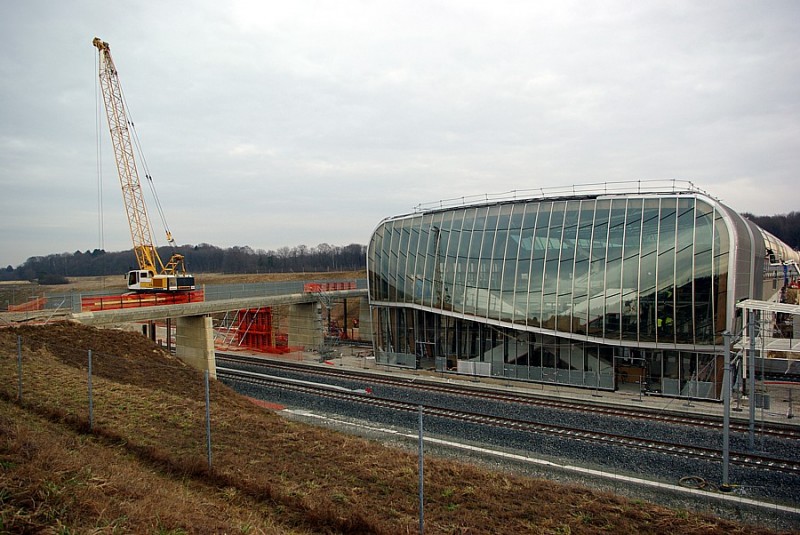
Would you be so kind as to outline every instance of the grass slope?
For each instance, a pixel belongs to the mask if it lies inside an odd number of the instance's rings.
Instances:
[[[0,329],[0,533],[365,533],[388,534],[417,532],[417,458],[412,454],[358,438],[288,420],[257,406],[218,382],[212,382],[211,395],[213,470],[206,465],[203,376],[156,347],[139,334],[62,324]],[[771,531],[570,486],[493,472],[467,464],[432,458],[425,458],[426,533],[488,534],[503,533],[628,533],[765,534]],[[87,352],[93,350],[94,428],[88,427]],[[22,336],[24,389],[21,404],[17,398],[17,336]]]

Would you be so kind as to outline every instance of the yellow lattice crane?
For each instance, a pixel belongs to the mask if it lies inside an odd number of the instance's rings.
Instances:
[[[95,37],[92,44],[99,50],[99,77],[114,153],[135,254],[139,269],[128,272],[128,289],[136,291],[170,292],[195,290],[194,277],[186,273],[184,255],[173,253],[167,263],[163,263],[155,247],[136,163],[130,130],[132,124],[129,120],[116,69],[107,43]],[[175,243],[165,221],[159,203],[158,208],[164,222],[168,242],[174,247]]]

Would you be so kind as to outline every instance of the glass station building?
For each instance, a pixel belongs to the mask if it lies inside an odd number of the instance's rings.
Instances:
[[[662,188],[643,182],[570,188],[569,192],[540,190],[534,195],[513,194],[417,208],[414,213],[387,218],[378,225],[370,240],[367,262],[370,306],[373,312],[377,363],[446,372],[610,390],[625,386],[667,396],[719,399],[722,381],[722,333],[742,325],[734,303],[745,298],[769,300],[778,295],[788,275],[796,276],[800,254],[693,185],[669,182]]]

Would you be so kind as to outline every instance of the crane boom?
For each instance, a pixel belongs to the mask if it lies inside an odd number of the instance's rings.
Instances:
[[[123,97],[117,72],[108,44],[95,36],[93,43],[99,54],[99,77],[114,154],[135,255],[140,269],[128,273],[128,289],[140,291],[181,291],[194,289],[194,277],[186,274],[183,254],[173,254],[165,265],[159,256],[153,241],[151,229],[135,159],[129,128],[130,122]],[[172,242],[171,235],[167,232],[168,241]]]

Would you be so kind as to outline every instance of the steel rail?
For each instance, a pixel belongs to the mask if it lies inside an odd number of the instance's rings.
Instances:
[[[217,361],[242,363],[269,368],[308,372],[312,369],[315,375],[319,375],[351,379],[368,379],[371,383],[389,385],[397,387],[445,393],[455,395],[555,409],[597,414],[606,416],[653,421],[669,424],[722,430],[722,418],[703,415],[688,415],[683,413],[667,412],[661,409],[648,410],[634,407],[621,407],[597,403],[539,397],[534,394],[529,395],[510,392],[495,392],[477,387],[464,387],[453,384],[442,385],[424,381],[410,382],[406,379],[388,377],[352,370],[312,367],[303,364],[278,362],[257,357],[217,353]],[[759,430],[760,434],[788,440],[800,440],[800,429],[790,426],[784,426],[772,423],[765,423]],[[731,432],[749,433],[749,423],[733,421],[730,426]]]
[[[423,405],[425,415],[489,426],[509,428],[534,434],[542,434],[593,443],[600,443],[663,454],[716,462],[721,461],[721,450],[695,446],[689,446],[654,440],[579,429],[551,424],[545,424],[432,406]],[[375,397],[367,393],[332,385],[327,385],[292,379],[267,376],[253,372],[217,367],[217,378],[257,385],[273,387],[307,394],[343,400],[412,413],[418,411],[420,403],[411,403]],[[746,453],[737,452],[730,455],[730,462],[744,467],[771,470],[800,475],[800,462]]]

